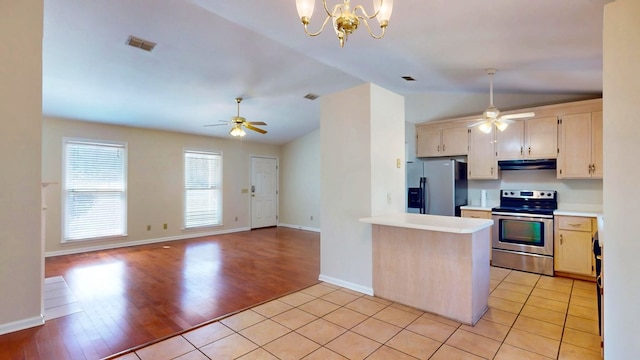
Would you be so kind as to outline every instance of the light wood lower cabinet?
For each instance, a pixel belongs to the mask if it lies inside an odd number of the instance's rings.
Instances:
[[[462,210],[461,211],[461,217],[473,218],[488,219],[492,219],[492,214],[490,210],[472,210],[464,209]],[[492,236],[493,232],[491,227],[490,235],[489,248],[489,257],[491,262],[491,257],[492,251],[491,253],[492,243]]]
[[[595,277],[595,261],[592,248],[592,237],[596,230],[596,223],[595,218],[571,216],[556,216],[554,220],[555,232],[554,271],[558,272],[572,274],[589,277]]]

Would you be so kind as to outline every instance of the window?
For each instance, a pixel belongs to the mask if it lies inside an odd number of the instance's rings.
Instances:
[[[221,154],[212,152],[185,150],[185,203],[184,220],[185,228],[193,228],[197,227],[221,225],[222,213],[221,168]]]
[[[64,191],[63,232],[63,241],[69,241],[126,235],[127,184],[126,173],[126,143],[105,142],[86,140],[64,139],[63,187]]]

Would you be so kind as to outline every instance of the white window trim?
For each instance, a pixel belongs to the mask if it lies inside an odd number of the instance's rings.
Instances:
[[[62,137],[62,150],[61,199],[61,216],[62,220],[61,227],[61,243],[72,243],[96,241],[108,239],[114,239],[128,237],[128,148],[128,142],[124,141],[119,141],[96,139],[69,137]],[[66,202],[67,194],[66,187],[67,183],[66,164],[67,166],[66,145],[69,143],[81,143],[107,145],[121,146],[124,150],[123,152],[124,156],[123,162],[124,172],[124,195],[125,203],[123,209],[123,233],[117,235],[101,236],[79,239],[66,239]]]
[[[182,195],[183,204],[182,215],[182,230],[187,231],[191,231],[206,228],[220,227],[224,226],[224,196],[223,192],[224,186],[223,182],[224,178],[223,167],[224,157],[222,151],[209,149],[184,147],[182,154]],[[220,216],[219,224],[215,224],[191,227],[186,227],[186,213],[187,207],[186,194],[187,192],[185,179],[186,171],[186,160],[185,156],[187,152],[217,155],[220,157],[220,187],[220,210],[219,208]]]

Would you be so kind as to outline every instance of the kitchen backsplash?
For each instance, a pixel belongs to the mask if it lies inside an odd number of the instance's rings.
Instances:
[[[501,179],[495,180],[468,180],[469,205],[480,205],[481,190],[487,190],[487,197],[488,205],[499,203],[499,189],[523,189],[546,190],[556,190],[558,193],[558,204],[586,204],[601,205],[603,196],[602,185],[602,180],[557,180],[555,170],[510,170],[501,172]]]

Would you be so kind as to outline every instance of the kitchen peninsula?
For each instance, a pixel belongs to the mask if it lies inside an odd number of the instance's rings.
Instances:
[[[490,284],[489,242],[492,220],[406,213],[397,213],[386,215],[363,218],[359,221],[372,224],[373,272],[373,289],[376,296],[443,316],[470,325],[475,324],[487,310]]]

